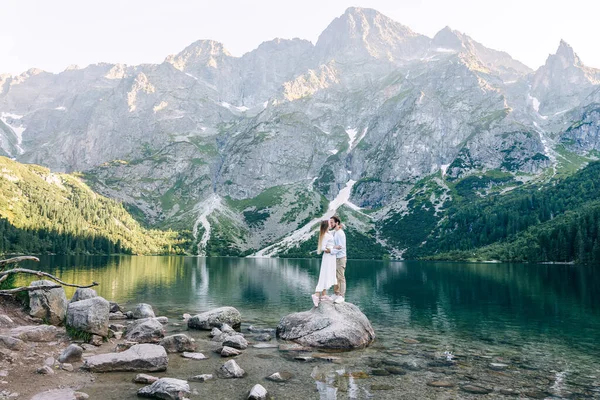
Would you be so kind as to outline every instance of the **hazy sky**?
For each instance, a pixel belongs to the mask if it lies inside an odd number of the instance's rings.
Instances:
[[[197,39],[212,39],[222,42],[231,53],[238,56],[257,47],[260,43],[277,37],[286,38],[300,37],[314,42],[331,21],[351,6],[374,8],[417,32],[431,37],[446,25],[463,32],[490,48],[506,51],[532,68],[541,66],[549,54],[555,52],[562,37],[571,45],[586,65],[600,67],[600,55],[597,30],[600,0],[571,0],[567,1],[545,0],[376,0],[372,1],[314,0],[195,1],[171,0],[0,0],[0,72],[19,73],[34,66],[57,73],[73,63],[82,66],[99,62],[117,62],[133,64],[162,62],[167,55],[176,53]]]

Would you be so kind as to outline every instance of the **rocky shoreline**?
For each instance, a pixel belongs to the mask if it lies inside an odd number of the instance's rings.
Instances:
[[[97,310],[106,310],[105,302],[91,291],[79,290],[65,309],[65,320],[74,321],[79,333],[88,332],[88,336],[72,339],[73,330],[44,324],[42,318],[25,315],[17,304],[3,300],[0,312],[0,399],[133,399],[138,397],[172,399],[196,398],[241,399],[281,398],[292,399],[321,398],[441,399],[460,398],[596,398],[600,396],[600,378],[565,375],[558,365],[552,370],[524,354],[477,348],[445,351],[446,345],[426,336],[405,337],[397,327],[395,335],[388,334],[375,343],[371,325],[351,324],[352,330],[334,325],[363,320],[359,314],[345,315],[355,307],[350,304],[341,306],[325,303],[308,311],[282,317],[276,329],[254,321],[245,321],[239,311],[232,307],[221,307],[194,315],[186,314],[175,318],[157,317],[149,304],[132,305],[128,311],[108,301],[108,320],[104,332],[104,317],[88,308],[97,306]],[[339,341],[325,342],[329,326],[336,332],[363,332],[351,336],[357,340],[351,347],[359,350],[340,352]],[[64,304],[46,298],[41,304]],[[327,349],[322,343],[334,344]]]

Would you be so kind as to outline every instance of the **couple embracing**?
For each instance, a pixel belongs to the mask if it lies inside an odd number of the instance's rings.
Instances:
[[[336,214],[329,219],[321,222],[320,229],[317,252],[319,254],[323,253],[322,261],[318,283],[316,287],[315,292],[311,297],[316,308],[320,301],[332,301],[335,303],[340,303],[344,302],[346,287],[345,273],[346,265],[346,238],[340,218]],[[332,285],[334,288],[334,295],[331,297],[327,295],[327,291]]]

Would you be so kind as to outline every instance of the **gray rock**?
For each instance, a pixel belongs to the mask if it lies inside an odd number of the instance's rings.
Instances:
[[[116,312],[110,312],[109,315],[109,320],[124,320],[128,319],[128,316],[124,315],[122,312],[118,311]]]
[[[508,368],[509,367],[507,364],[501,363],[490,363],[489,366],[490,369],[498,371],[504,370]]]
[[[487,394],[493,392],[493,389],[485,388],[480,386],[472,385],[464,385],[460,387],[463,391],[474,394]]]
[[[224,346],[219,353],[220,353],[222,357],[231,357],[236,356],[241,354],[243,353],[239,350],[238,349],[226,346]]]
[[[77,288],[71,300],[70,301],[71,303],[96,297],[98,296],[97,292],[93,289],[89,288]]]
[[[238,332],[232,327],[227,323],[223,323],[220,327],[221,332],[229,335],[238,334],[242,334]]]
[[[256,384],[251,390],[248,396],[248,400],[265,400],[267,397],[267,391],[262,385],[258,384]]]
[[[74,368],[71,363],[62,363],[61,365],[60,363],[60,368],[65,371],[71,372],[75,369]]]
[[[168,362],[168,357],[166,351],[162,346],[150,344],[139,344],[119,353],[110,353],[92,356],[86,359],[83,367],[93,372],[126,371],[145,371],[150,372],[167,370]]]
[[[241,378],[245,376],[245,371],[233,360],[229,360],[219,369],[219,373],[221,377],[225,379],[236,378]]]
[[[213,337],[221,336],[222,332],[220,329],[215,327],[211,331],[210,336]]]
[[[120,313],[122,314],[124,310],[122,308],[118,303],[110,301],[109,303],[110,305],[110,313]]]
[[[70,344],[61,354],[57,360],[61,363],[69,363],[81,361],[83,352],[83,348],[75,344]]]
[[[134,317],[134,315],[132,311],[127,311],[125,314],[126,318],[129,319],[133,319]]]
[[[222,342],[223,346],[225,346],[232,347],[237,349],[242,350],[246,349],[248,347],[248,343],[244,337],[240,335],[232,335],[232,336],[225,337],[227,338]]]
[[[12,337],[8,336],[0,335],[0,346],[13,351],[18,351],[22,350],[26,348],[26,346],[25,342],[17,338]]]
[[[24,326],[13,328],[10,332],[10,336],[21,340],[27,342],[27,341],[34,342],[50,342],[56,340],[57,335],[60,331],[56,327],[48,325],[36,325],[34,326]]]
[[[274,343],[259,343],[252,346],[254,348],[262,349],[273,348],[278,348],[279,346],[278,344]]]
[[[223,324],[227,324],[233,327],[239,327],[241,323],[241,315],[239,311],[232,307],[223,307],[214,309],[191,317],[188,321],[188,327],[192,329],[197,329],[210,330],[214,327],[220,328]]]
[[[125,336],[125,340],[134,341],[140,343],[158,343],[164,336],[165,331],[163,325],[159,322],[152,318],[150,319],[146,319],[135,324],[131,327],[127,329]]]
[[[164,325],[167,325],[169,321],[167,317],[161,316],[159,317],[155,317],[154,319]]]
[[[190,393],[190,389],[187,381],[171,378],[160,378],[155,382],[148,386],[142,388],[137,392],[138,396],[142,397],[163,399],[170,400],[184,400]]]
[[[280,371],[282,372],[278,372],[274,373],[265,379],[270,380],[276,382],[285,382],[291,379],[293,376],[292,374],[286,371]]]
[[[102,336],[94,334],[93,334],[90,339],[89,342],[91,344],[98,347],[99,346],[101,346],[104,340]]]
[[[56,361],[53,357],[49,357],[45,359],[44,364],[51,367],[54,366],[54,365]]]
[[[115,332],[121,332],[125,330],[125,325],[120,324],[116,324],[112,323],[114,324],[109,324],[109,329],[113,330]]]
[[[54,372],[53,368],[47,365],[45,365],[39,368],[35,371],[39,374],[48,375],[53,375],[54,373]]]
[[[160,378],[145,374],[137,374],[135,378],[132,380],[136,383],[149,384],[151,384],[155,382]]]
[[[29,292],[29,299],[30,315],[44,320],[53,325],[59,325],[64,321],[67,309],[67,300],[63,287],[59,288],[42,290],[34,290]],[[46,280],[37,281],[31,282],[30,286],[44,286],[57,285],[53,281]]]
[[[375,333],[367,317],[354,305],[347,302],[339,304],[334,304],[330,302],[321,302],[318,307],[314,307],[309,311],[291,314],[286,316],[281,319],[277,328],[277,336],[286,340],[291,340],[305,346],[328,349],[353,349],[367,347],[375,338]]]
[[[200,374],[202,375],[197,375],[189,378],[188,380],[194,382],[204,382],[208,380],[214,379],[213,375],[211,374]]]
[[[132,315],[133,319],[151,318],[155,318],[155,314],[151,305],[144,303],[141,303],[137,304],[132,312]]]
[[[195,341],[191,338],[184,334],[177,334],[169,336],[162,339],[159,344],[165,348],[168,353],[181,352],[194,352],[197,348]]]
[[[85,400],[89,398],[87,394],[81,392],[77,392],[72,389],[54,389],[39,393],[33,396],[30,400]]]
[[[1,315],[0,316],[0,328],[11,328],[15,326],[15,325],[14,321],[8,316],[3,314]]]
[[[182,357],[190,359],[199,360],[204,360],[208,358],[202,353],[196,352],[195,352],[183,352]]]
[[[272,340],[272,336],[271,335],[267,333],[263,333],[255,337],[255,340],[258,341],[266,342]]]
[[[104,337],[108,336],[109,314],[109,302],[100,296],[78,301],[69,304],[67,311],[66,325],[75,329]]]

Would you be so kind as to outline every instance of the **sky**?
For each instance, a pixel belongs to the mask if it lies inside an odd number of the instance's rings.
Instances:
[[[222,42],[233,55],[239,56],[257,47],[260,43],[277,38],[301,38],[316,42],[319,35],[335,17],[340,16],[350,6],[373,8],[419,33],[432,37],[445,26],[465,33],[487,47],[508,52],[514,58],[535,69],[544,63],[549,54],[554,53],[562,38],[571,45],[586,65],[600,68],[600,54],[598,50],[596,26],[600,8],[600,1],[594,0],[501,0],[362,0],[351,1],[337,0],[257,0],[251,1],[205,0],[95,0],[0,0],[0,73],[18,74],[32,67],[58,73],[70,65],[84,66],[100,62],[134,64],[162,62],[167,55],[177,53],[197,39],[212,39]]]

